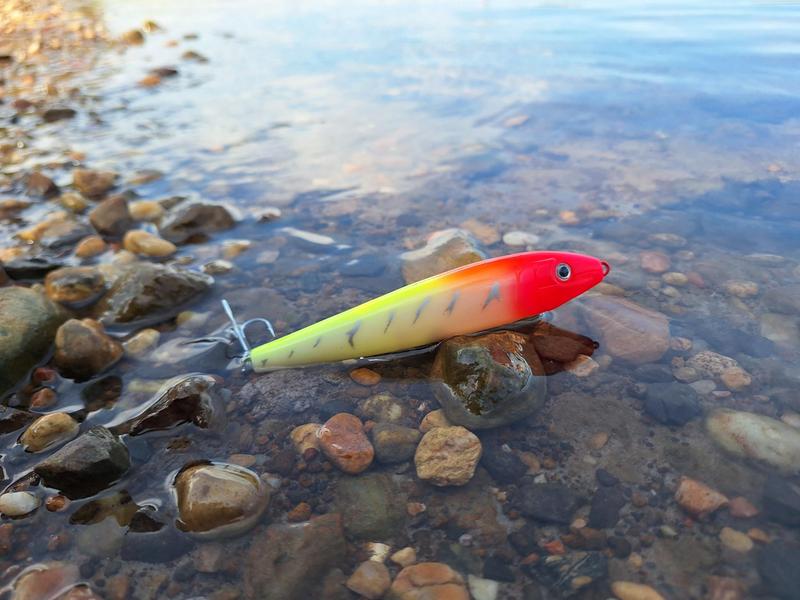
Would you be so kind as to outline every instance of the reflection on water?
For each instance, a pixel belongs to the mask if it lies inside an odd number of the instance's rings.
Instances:
[[[106,2],[98,6],[115,35],[151,18],[162,26],[143,45],[101,52],[98,68],[73,65],[83,102],[78,118],[40,126],[36,116],[9,117],[8,139],[26,127],[34,132],[4,174],[65,162],[64,152],[84,153],[86,164],[123,173],[123,187],[148,200],[180,195],[228,203],[242,217],[235,228],[180,243],[176,263],[215,272],[215,286],[155,333],[155,350],[121,360],[99,379],[78,383],[52,373],[11,395],[2,419],[4,479],[41,492],[31,469],[42,459],[15,443],[31,407],[53,390],[58,399],[44,410],[69,412],[85,431],[101,424],[124,434],[130,466],[117,484],[91,499],[50,500],[32,516],[4,523],[0,562],[9,581],[33,561],[66,561],[65,581],[84,581],[110,598],[355,597],[342,584],[381,542],[468,575],[473,598],[625,598],[620,582],[643,582],[670,598],[794,598],[800,503],[797,474],[800,457],[800,143],[799,8],[791,3],[662,3],[374,2]],[[369,365],[369,374],[335,364],[256,377],[225,370],[229,356],[217,343],[185,344],[225,327],[219,299],[228,298],[238,318],[269,317],[282,335],[405,284],[401,252],[424,246],[431,232],[461,227],[467,250],[494,256],[527,248],[571,249],[600,257],[613,265],[611,276],[592,293],[555,311],[550,324],[480,342],[463,365],[443,351]],[[215,522],[221,510],[237,523],[262,522],[240,538],[198,541],[177,531],[179,516],[171,482],[196,461],[230,462],[259,474],[195,469],[200,483],[230,482],[252,506],[241,514],[221,501],[191,522]],[[503,414],[486,429],[486,418],[455,442],[467,458],[482,444],[481,466],[458,463],[450,481],[439,472],[423,482],[414,459],[423,429],[458,419],[461,412]],[[358,415],[366,424],[378,459],[356,478],[363,439],[354,433],[354,457],[331,457],[318,447],[315,422],[348,431],[349,424],[327,421],[342,412]],[[498,354],[518,353],[530,373],[489,367],[487,379],[433,383]],[[40,220],[53,206],[44,203],[0,224],[5,237]],[[168,65],[180,71],[152,88],[136,85],[151,69]],[[226,392],[217,396],[215,379],[193,375],[165,394],[163,382],[199,372],[224,376]],[[58,165],[52,175],[64,187],[72,178]],[[72,254],[47,251],[48,257],[77,264]],[[307,521],[316,516],[303,531],[276,524]],[[132,179],[152,168],[164,177]],[[530,375],[536,386],[511,389]],[[190,49],[209,61],[181,58]],[[310,439],[294,428],[313,424]],[[11,184],[3,199],[23,193]],[[402,563],[388,561],[394,579]]]

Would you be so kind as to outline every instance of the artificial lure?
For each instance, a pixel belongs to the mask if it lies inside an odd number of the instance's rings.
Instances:
[[[429,345],[457,335],[471,334],[499,327],[555,309],[600,283],[611,269],[607,263],[591,256],[566,252],[535,251],[503,256],[474,263],[413,283],[279,338],[250,349],[242,327],[236,322],[227,303],[222,302],[245,354],[243,360],[258,372],[395,353]]]

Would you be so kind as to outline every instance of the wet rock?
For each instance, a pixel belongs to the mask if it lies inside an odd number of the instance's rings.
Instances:
[[[766,291],[763,297],[764,303],[770,311],[790,315],[796,315],[800,314],[800,284],[790,284],[772,288]]]
[[[797,557],[800,553],[800,544],[784,541],[777,541],[768,544],[759,551],[757,561],[758,571],[764,584],[771,593],[782,600],[794,600],[797,596],[797,591],[800,587],[800,571],[797,567]]]
[[[596,296],[587,299],[582,308],[584,319],[593,337],[598,339],[603,350],[612,356],[636,364],[642,364],[658,361],[669,348],[670,338],[668,319],[662,314],[640,306],[628,300],[612,296]]]
[[[702,411],[695,390],[688,385],[672,382],[670,383],[656,383],[648,385],[645,398],[644,409],[647,414],[660,423],[667,425],[681,426],[700,415]]]
[[[508,542],[523,558],[539,550],[537,530],[531,522],[527,521],[521,528],[514,531],[508,535]]]
[[[182,59],[199,63],[205,63],[209,62],[207,58],[201,54],[195,51],[191,50],[186,50],[181,56]]]
[[[112,407],[121,396],[123,387],[122,379],[119,376],[110,375],[96,379],[81,390],[81,396],[88,411],[94,411]]]
[[[759,510],[750,502],[746,498],[739,496],[731,499],[729,503],[728,508],[730,515],[737,518],[753,518],[759,514]]]
[[[720,376],[720,380],[729,390],[738,391],[750,386],[752,382],[752,379],[750,375],[740,367],[734,367],[723,371]]]
[[[161,335],[159,331],[151,328],[147,328],[137,333],[129,339],[122,343],[127,357],[134,358],[143,358],[150,352],[157,347],[160,340]]]
[[[22,256],[9,260],[4,263],[4,269],[10,278],[17,280],[39,280],[46,276],[47,273],[63,266],[63,262],[55,257],[47,255],[41,255],[37,256]]]
[[[800,431],[778,420],[765,416],[752,413],[722,409],[718,409],[711,413],[706,420],[706,427],[713,440],[724,449],[734,455],[763,463],[785,473],[795,473],[800,471]]]
[[[210,375],[193,374],[170,381],[155,397],[144,406],[142,410],[121,428],[133,437],[147,432],[171,429],[185,423],[191,423],[200,428],[207,429],[224,418],[224,404],[221,385],[216,378]]]
[[[558,329],[552,326],[548,327],[540,326],[530,338],[539,357],[544,360],[552,360],[563,363],[569,363],[575,361],[581,355],[591,356],[595,349],[595,344],[591,339]]]
[[[652,587],[644,584],[627,581],[616,581],[611,584],[612,593],[620,600],[666,600],[663,596]]]
[[[135,515],[128,530],[121,539],[121,547],[120,558],[125,561],[136,561],[163,565],[184,555],[192,549],[192,542],[187,537],[176,530],[148,516],[142,516],[146,512],[142,510]]]
[[[270,497],[269,489],[256,474],[245,468],[229,464],[199,464],[184,469],[176,476],[174,485],[179,513],[178,527],[182,530],[203,538],[218,538],[239,535],[251,529],[257,522],[267,507]]]
[[[380,422],[396,423],[408,422],[411,418],[411,411],[407,402],[402,402],[388,393],[382,393],[371,396],[359,404],[359,412],[364,418]]]
[[[72,589],[80,577],[77,565],[59,562],[49,562],[34,565],[22,572],[16,579],[12,585],[14,600],[38,600],[54,598],[64,600],[64,590]],[[85,600],[93,600],[93,595]]]
[[[406,518],[406,496],[394,481],[386,474],[378,473],[349,478],[343,478],[337,481],[334,490],[334,506],[337,512],[341,513],[347,534],[357,539],[376,540],[385,539],[394,536]]]
[[[110,367],[122,357],[123,349],[121,344],[107,335],[100,323],[92,319],[70,319],[61,326],[56,333],[54,362],[60,373],[66,377],[78,380],[86,380]]]
[[[304,455],[308,450],[320,450],[318,435],[319,428],[323,425],[316,423],[306,423],[295,428],[290,432],[290,437],[297,451],[300,455]]]
[[[330,418],[318,431],[318,437],[321,449],[333,464],[346,473],[357,474],[367,469],[372,462],[374,455],[374,449],[364,431],[360,419],[348,413],[340,413]]]
[[[396,577],[387,595],[387,600],[469,600],[470,596],[465,585],[463,577],[446,564],[433,562],[425,562],[403,568]]]
[[[88,206],[88,201],[81,195],[77,193],[63,193],[58,199],[59,203],[66,209],[75,214],[79,214],[84,212]]]
[[[419,426],[419,430],[424,433],[436,427],[447,427],[453,425],[447,418],[443,410],[441,409],[436,409],[426,414],[421,421]]]
[[[389,588],[391,584],[391,576],[386,566],[378,561],[368,560],[359,565],[346,583],[348,589],[370,600],[377,600],[381,598]]]
[[[146,256],[157,257],[166,257],[175,253],[178,249],[174,244],[170,242],[143,230],[133,230],[126,233],[124,237],[123,244],[124,248],[130,252]]]
[[[129,210],[133,219],[137,221],[158,222],[165,213],[165,209],[162,204],[156,201],[142,200],[129,202]]]
[[[35,420],[38,415],[6,406],[0,405],[0,435],[19,430]]]
[[[27,452],[40,452],[53,446],[62,444],[76,437],[79,431],[79,423],[67,413],[60,412],[58,413],[50,413],[42,416],[32,423],[21,436],[19,442]]]
[[[465,336],[452,338],[442,343],[436,355],[431,376],[434,381],[434,392],[450,422],[472,429],[485,429],[511,424],[526,418],[539,410],[546,400],[546,386],[543,368],[538,357],[523,335],[513,332],[501,332],[478,336]]]
[[[102,273],[95,267],[66,267],[49,272],[45,279],[45,290],[50,299],[65,305],[76,307],[86,306],[97,299],[105,290],[105,279]]]
[[[655,251],[645,251],[640,254],[640,264],[642,269],[650,273],[658,274],[663,273],[669,270],[671,266],[671,262],[668,256],[663,253]]]
[[[29,514],[33,512],[40,506],[41,502],[40,498],[31,492],[27,491],[20,491],[18,492],[7,492],[0,495],[0,513],[8,517],[21,517]]]
[[[504,485],[518,482],[528,471],[528,466],[512,452],[503,450],[502,446],[490,443],[483,443],[483,452],[480,463],[489,473],[492,478],[499,484]]]
[[[746,588],[743,582],[737,579],[731,577],[709,576],[707,580],[708,592],[707,600],[744,600]]]
[[[52,179],[39,172],[33,172],[28,177],[26,183],[26,191],[29,195],[42,198],[50,198],[58,195],[59,189]]]
[[[466,231],[458,229],[449,229],[433,233],[423,248],[404,253],[400,257],[403,263],[402,270],[406,283],[412,283],[457,267],[472,263],[486,258],[486,254],[480,249],[476,240]]]
[[[581,552],[563,556],[555,555],[526,568],[534,577],[538,581],[549,588],[555,598],[566,598],[577,594],[586,588],[606,579],[608,575],[608,560],[604,555],[598,552]]]
[[[723,283],[723,287],[728,294],[740,298],[750,298],[758,295],[760,290],[758,285],[755,282],[743,280],[728,280]]]
[[[246,555],[243,572],[244,597],[250,600],[304,600],[317,597],[316,591],[326,573],[341,563],[346,555],[346,543],[343,532],[341,517],[336,514],[327,514],[302,524],[270,526],[263,535],[255,536]]]
[[[797,339],[800,339],[800,326],[795,322],[783,315],[776,313],[766,313],[760,316],[760,332],[763,337],[777,344],[789,345],[793,345]]]
[[[106,488],[125,474],[130,467],[130,460],[127,448],[121,441],[106,428],[99,426],[89,430],[64,446],[34,467],[34,471],[43,479],[45,485],[59,490],[72,499],[86,497]]]
[[[62,213],[57,214],[39,223],[33,227],[18,233],[17,237],[27,242],[37,242],[42,247],[53,250],[72,245],[82,238],[94,231],[86,224]],[[7,264],[16,262],[8,261]],[[31,259],[36,257],[25,257]]]
[[[108,245],[106,243],[100,236],[94,235],[90,235],[80,240],[75,249],[75,255],[79,258],[85,259],[92,258],[104,253],[108,249]]]
[[[571,489],[560,483],[547,483],[539,484],[527,482],[520,486],[520,511],[525,515],[540,521],[553,523],[568,524],[572,522],[572,517],[582,501],[581,497]]]
[[[372,441],[375,451],[375,455],[378,461],[385,464],[399,463],[410,459],[414,454],[422,434],[418,430],[389,423],[379,423],[371,430]]]
[[[612,487],[599,487],[593,496],[592,500],[588,523],[590,527],[601,529],[611,528],[615,526],[619,520],[619,512],[625,505],[627,501],[621,487],[616,486]]]
[[[96,313],[104,324],[115,324],[142,325],[166,320],[178,314],[187,304],[201,295],[212,285],[213,279],[203,274],[155,264],[145,263],[125,268],[106,294],[95,307]]]
[[[753,541],[744,533],[729,527],[723,527],[720,533],[720,540],[723,546],[729,550],[739,553],[746,553],[752,550],[754,545]]]
[[[417,558],[416,553],[413,547],[405,547],[395,552],[390,556],[390,560],[401,567],[405,567],[415,563]]]
[[[18,287],[0,287],[0,397],[6,392],[34,366],[48,351],[59,326],[66,318],[66,314],[42,294],[29,289]]]
[[[363,368],[357,368],[350,372],[350,376],[352,380],[361,385],[368,386],[373,386],[378,384],[381,380],[380,374],[370,369],[361,367]]]
[[[176,244],[185,243],[194,237],[232,228],[235,224],[235,220],[229,211],[224,206],[197,202],[179,205],[173,212],[167,215],[159,228],[159,232],[163,238]]]
[[[42,120],[46,123],[52,123],[60,120],[71,119],[77,115],[77,111],[73,109],[65,107],[57,107],[55,108],[51,108],[44,111],[41,116]]]
[[[463,427],[457,426],[435,428],[425,433],[416,450],[414,458],[417,475],[421,480],[426,481],[438,486],[457,485],[465,485],[473,476],[482,452],[482,448],[479,438]]]
[[[705,377],[714,378],[719,378],[726,370],[740,367],[737,361],[731,358],[712,351],[701,351],[691,357],[687,362],[687,366],[693,368]]]
[[[706,485],[700,482],[687,477],[682,477],[675,495],[675,499],[680,506],[687,512],[693,516],[701,518],[712,513],[729,502],[727,497]]]
[[[539,244],[540,238],[536,234],[520,231],[511,231],[504,234],[502,238],[503,243],[509,246],[521,246],[525,247],[527,246],[534,247]]]
[[[73,172],[73,186],[86,197],[94,199],[100,198],[113,188],[117,178],[117,174],[113,172],[81,169],[75,169]]]
[[[769,518],[782,524],[794,527],[800,527],[800,487],[781,477],[774,475],[770,475],[765,484],[763,495],[764,510]]]
[[[132,217],[129,212],[127,200],[124,195],[119,194],[108,198],[104,200],[88,214],[90,222],[97,232],[103,235],[116,238],[121,237],[130,229],[135,225]]]

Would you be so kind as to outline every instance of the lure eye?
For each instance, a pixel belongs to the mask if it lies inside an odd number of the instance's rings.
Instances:
[[[559,280],[564,281],[568,281],[571,276],[571,270],[570,266],[564,263],[560,263],[556,268],[556,275]]]

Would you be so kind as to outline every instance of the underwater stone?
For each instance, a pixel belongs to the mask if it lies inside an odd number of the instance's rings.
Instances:
[[[792,527],[800,527],[800,488],[796,485],[782,477],[770,474],[765,485],[763,495],[763,504],[766,514],[773,520]]]
[[[764,583],[770,592],[782,600],[793,600],[797,598],[797,592],[800,587],[800,571],[797,567],[797,558],[800,554],[800,544],[784,541],[775,541],[762,548],[758,553],[757,562],[758,571]]]
[[[126,197],[121,194],[117,194],[104,200],[93,209],[89,214],[89,218],[90,222],[97,232],[103,235],[113,237],[121,237],[130,229],[134,226],[134,221],[129,211]]]
[[[98,298],[105,290],[105,279],[102,273],[95,267],[66,267],[49,272],[45,279],[45,289],[48,296],[51,300],[67,305],[83,306]]]
[[[471,429],[486,429],[515,423],[532,415],[542,407],[546,398],[546,386],[543,367],[535,351],[524,335],[508,331],[478,336],[464,336],[452,338],[442,343],[437,353],[431,374],[435,394],[450,422]]]
[[[372,560],[367,560],[359,565],[346,583],[347,588],[359,595],[365,597],[370,600],[377,600],[381,598],[389,588],[391,584],[391,576],[387,568],[383,563]]]
[[[109,171],[102,171],[82,169],[75,169],[73,172],[73,186],[86,197],[96,199],[101,197],[113,187],[117,178],[117,174]]]
[[[196,236],[229,229],[235,225],[235,220],[229,211],[224,206],[195,202],[180,205],[167,215],[159,228],[159,232],[164,239],[176,244],[184,243]]]
[[[56,333],[54,362],[60,373],[66,377],[77,380],[86,380],[110,367],[123,356],[123,348],[120,343],[106,334],[101,323],[92,319],[70,319],[61,326]]]
[[[342,516],[345,529],[348,535],[358,539],[371,540],[386,539],[395,534],[406,518],[406,495],[391,477],[383,473],[376,473],[352,477],[342,478],[337,481],[334,490],[334,507]]]
[[[27,491],[21,491],[17,492],[7,492],[0,495],[0,513],[9,517],[20,517],[31,513],[37,509],[41,503],[39,497],[32,493]]]
[[[645,398],[644,407],[646,413],[657,421],[666,425],[683,425],[701,414],[701,408],[695,391],[691,386],[673,382],[671,383],[656,383],[648,385]]]
[[[317,435],[321,449],[331,462],[344,472],[351,474],[357,474],[367,469],[372,462],[374,455],[374,448],[365,434],[361,420],[349,413],[339,413],[330,418],[319,428]]]
[[[29,426],[18,440],[27,452],[39,452],[70,440],[77,436],[79,429],[79,423],[68,414],[61,412],[45,414],[40,417]]]
[[[420,479],[437,486],[464,485],[472,478],[482,453],[482,446],[480,440],[473,433],[461,426],[434,428],[425,434],[417,447],[414,458],[417,475]]]
[[[435,232],[428,238],[425,246],[419,249],[403,253],[400,257],[403,263],[402,270],[405,281],[409,284],[452,269],[485,259],[487,256],[470,233],[460,229],[448,229]]]
[[[573,515],[581,503],[581,497],[571,489],[560,483],[549,483],[537,484],[529,481],[520,486],[520,511],[527,516],[540,521],[554,523],[567,524],[571,523]]]
[[[463,577],[449,566],[443,563],[431,562],[423,562],[403,568],[396,577],[386,597],[389,600],[419,600],[423,599],[440,600],[469,600],[470,596],[465,585]]]
[[[411,458],[414,454],[421,435],[418,430],[389,423],[378,423],[373,427],[371,434],[377,460],[382,463],[389,464],[403,462]]]

